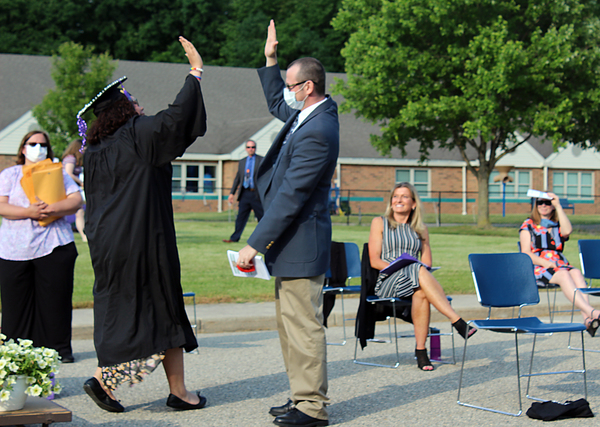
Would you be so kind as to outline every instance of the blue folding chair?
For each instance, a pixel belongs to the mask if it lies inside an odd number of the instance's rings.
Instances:
[[[542,286],[542,281],[536,284],[540,290],[545,290],[547,298],[548,305],[549,319],[551,324],[553,322],[555,313],[569,312],[569,310],[556,310],[556,305],[557,293],[560,288],[560,286],[556,284],[550,283]],[[555,291],[554,292],[553,300],[551,303],[550,296],[551,290]],[[517,242],[518,248],[521,253],[521,246],[520,242]]]
[[[346,320],[355,320],[353,319],[346,319],[345,315],[344,300],[344,294],[359,294],[361,290],[361,285],[349,285],[351,279],[357,278],[361,278],[361,262],[359,249],[357,243],[348,242],[344,242],[344,246],[347,271],[346,286],[338,287],[332,287],[327,285],[323,287],[323,294],[329,294],[340,295],[342,310],[343,336],[344,336],[342,343],[332,343],[328,342],[329,345],[338,345],[342,346],[347,343],[346,326]],[[329,269],[326,274],[326,284],[331,276],[331,272]]]
[[[579,240],[578,242],[580,262],[582,273],[587,282],[588,286],[587,288],[576,288],[574,292],[573,304],[572,308],[571,321],[573,321],[575,310],[575,300],[578,293],[594,296],[600,296],[600,288],[591,288],[593,278],[594,279],[600,279],[600,240],[588,239],[590,240]],[[568,349],[582,351],[582,348],[571,346],[571,337],[570,335],[568,345]],[[586,351],[593,352],[600,352],[600,350],[587,349]]]
[[[195,292],[186,292],[188,293],[183,293],[183,298],[192,298],[193,309],[194,315],[194,323],[190,325],[194,330],[195,336],[197,340],[198,338],[198,326],[199,328],[197,317],[196,309]],[[197,347],[196,349],[191,352],[194,353],[199,354],[199,351]]]
[[[585,398],[587,398],[587,383],[585,363],[585,352],[581,351],[583,368],[579,370],[560,371],[532,373],[535,348],[537,334],[545,334],[563,332],[580,332],[581,336],[582,348],[584,347],[584,337],[585,325],[578,323],[543,323],[536,317],[521,318],[521,308],[525,306],[539,304],[539,295],[534,274],[532,261],[528,255],[521,253],[503,253],[501,254],[469,254],[469,261],[478,298],[481,305],[489,309],[488,318],[484,320],[475,320],[468,322],[481,330],[503,333],[514,333],[515,339],[517,378],[517,384],[519,404],[519,411],[515,413],[508,412],[463,402],[460,398],[468,342],[472,341],[475,337],[465,341],[458,391],[457,403],[460,405],[507,415],[518,416],[522,413],[521,392],[520,378],[528,377],[526,396],[531,399],[542,400],[529,395],[531,376],[574,373],[583,373],[584,390]],[[529,371],[529,374],[521,374],[518,347],[518,335],[523,333],[534,334]],[[500,319],[490,319],[491,311],[493,307],[519,307],[518,318]]]
[[[594,279],[600,279],[600,240],[588,239],[590,240],[579,240],[578,243],[581,268],[584,278],[588,280],[588,288],[591,288],[593,278]]]

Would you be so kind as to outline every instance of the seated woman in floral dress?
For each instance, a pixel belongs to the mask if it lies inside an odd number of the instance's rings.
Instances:
[[[573,302],[575,289],[587,287],[582,272],[571,265],[563,254],[564,243],[568,240],[573,228],[556,195],[552,193],[547,193],[551,199],[537,199],[533,207],[530,218],[524,221],[520,229],[520,242],[521,252],[526,253],[531,257],[538,286],[545,287],[549,284],[557,284],[568,299]],[[600,326],[600,312],[590,305],[587,295],[578,292],[575,305],[581,312],[589,334],[593,337]]]

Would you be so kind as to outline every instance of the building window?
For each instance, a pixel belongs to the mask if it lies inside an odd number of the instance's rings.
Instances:
[[[559,198],[575,198],[584,199],[593,197],[593,176],[592,172],[553,172],[553,191]]]
[[[172,187],[172,193],[185,193],[208,194],[214,194],[216,190],[216,166],[196,163],[190,164],[179,163],[173,164]]]
[[[507,174],[512,180],[512,182],[506,182],[505,195],[508,198],[527,198],[527,192],[529,188],[531,188],[531,171],[512,170]],[[494,179],[499,175],[498,171],[492,171],[489,180],[489,199],[502,199],[502,182],[495,182]]]
[[[403,182],[408,182],[414,186],[418,193],[420,197],[430,197],[430,173],[428,169],[396,169],[396,184]]]

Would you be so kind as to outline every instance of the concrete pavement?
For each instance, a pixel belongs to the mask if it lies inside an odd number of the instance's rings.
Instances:
[[[98,408],[82,390],[82,384],[93,372],[97,364],[92,339],[77,339],[72,342],[77,363],[62,365],[58,377],[64,389],[55,402],[73,411],[73,423],[63,425],[87,427],[153,426],[245,427],[274,425],[268,411],[270,406],[283,404],[289,396],[288,385],[276,331],[202,333],[199,337],[199,354],[185,354],[186,383],[190,390],[200,390],[208,399],[208,406],[202,410],[182,412],[173,411],[165,405],[168,392],[168,386],[162,369],[148,376],[144,382],[133,387],[122,386],[114,393],[127,410],[122,414],[108,413]],[[414,357],[414,339],[399,340],[400,365],[397,369],[381,368],[353,364],[354,340],[343,346],[328,346],[329,410],[331,424],[350,427],[443,426],[479,427],[484,426],[533,426],[542,424],[523,415],[517,418],[477,410],[456,405],[460,364],[437,364],[434,372],[424,372],[417,369]],[[470,403],[493,406],[507,411],[517,411],[519,406],[516,387],[514,337],[510,334],[498,334],[480,331],[470,339],[461,399]],[[535,362],[553,370],[581,368],[581,353],[567,350],[567,334],[538,337]],[[534,377],[531,392],[545,399],[574,400],[584,396],[581,374]],[[588,373],[588,400],[594,413],[600,411],[600,354],[587,353],[586,362]],[[395,362],[395,345],[370,343],[363,351],[359,351],[359,358],[372,362],[391,363]],[[521,335],[519,352],[522,358],[522,369],[528,368],[532,337]],[[573,419],[560,421],[561,426],[593,425],[594,420]],[[327,332],[329,341],[341,341],[342,327],[330,327]],[[451,355],[451,340],[442,336],[442,355],[447,358]],[[600,348],[600,339],[586,339],[586,346]],[[462,355],[463,340],[459,336],[456,340],[457,355]],[[387,327],[378,329],[378,337],[387,338]],[[531,401],[523,396],[522,403],[524,411],[531,405]],[[431,324],[444,330],[448,328],[448,322]],[[402,330],[410,332],[410,325],[400,322]],[[524,391],[527,381],[521,381]]]
[[[283,404],[290,395],[274,323],[274,303],[245,303],[236,304],[196,305],[199,328],[199,353],[185,355],[186,384],[190,390],[200,390],[208,399],[209,405],[202,410],[178,412],[167,407],[168,386],[162,369],[148,376],[144,382],[133,387],[122,386],[114,393],[127,410],[122,414],[108,413],[98,408],[83,391],[82,384],[94,371],[97,364],[91,334],[93,328],[92,309],[75,310],[73,319],[75,363],[62,365],[58,377],[64,389],[55,402],[73,411],[73,422],[64,426],[151,426],[270,426],[273,418],[267,414],[270,406]],[[417,369],[414,357],[414,339],[400,339],[400,365],[396,370],[355,364],[353,330],[350,326],[348,330],[348,343],[344,346],[328,346],[329,409],[331,425],[381,427],[394,426],[533,426],[541,423],[524,416],[515,418],[459,406],[456,402],[463,340],[456,335],[457,364],[438,364],[434,372],[423,372]],[[470,341],[461,400],[481,405],[489,405],[510,411],[518,411],[513,335],[479,331]],[[553,370],[577,369],[581,368],[581,353],[567,350],[567,334],[538,337],[535,362]],[[531,393],[542,398],[563,401],[584,397],[581,374],[534,377]],[[594,413],[600,411],[600,354],[585,353],[588,372],[588,400]],[[395,361],[395,345],[370,343],[363,351],[358,350],[358,359],[392,365]],[[453,296],[453,304],[457,312],[467,319],[485,317],[487,310],[480,308],[474,295]],[[343,337],[343,329],[334,323],[341,323],[341,306],[339,296],[326,334],[329,342],[340,342]],[[522,369],[528,369],[532,337],[519,337]],[[542,302],[525,313],[547,319],[547,302],[542,291]],[[358,298],[345,298],[346,314],[352,317],[358,305]],[[560,422],[562,427],[589,425],[594,420],[573,419]],[[451,355],[451,339],[442,336],[442,356],[448,360]],[[432,325],[446,331],[449,326],[434,309]],[[586,333],[586,347],[600,349],[600,339],[589,339]],[[377,327],[378,338],[387,338],[387,327]],[[411,332],[411,325],[399,321],[400,332]],[[523,395],[522,404],[524,413],[532,402]],[[568,307],[568,303],[559,294],[559,306]],[[193,324],[193,306],[189,305],[188,310]],[[564,314],[559,321],[569,321]],[[527,381],[521,381],[524,392]]]
[[[196,312],[199,326],[198,333],[238,332],[242,331],[275,330],[275,302],[261,302],[256,303],[200,304],[196,305]],[[487,310],[478,303],[476,295],[470,294],[468,295],[452,295],[452,304],[456,312],[467,320],[487,317]],[[76,309],[73,313],[73,339],[91,339],[93,335],[93,309]],[[548,318],[548,306],[546,291],[540,291],[540,304],[525,308],[524,313],[546,319]],[[328,319],[328,325],[333,326],[338,326],[342,324],[342,311],[340,297],[338,296],[333,310]],[[346,296],[344,300],[346,318],[354,318],[357,311],[359,300],[356,296],[350,297]],[[572,306],[559,290],[557,294],[557,308],[565,310]],[[194,307],[191,303],[192,299],[188,297],[186,309],[191,322],[194,323]],[[432,307],[432,322],[437,322],[446,319]],[[512,316],[512,309],[500,311],[501,315]],[[345,324],[350,326],[354,324],[352,319]],[[551,290],[551,302],[555,291]]]

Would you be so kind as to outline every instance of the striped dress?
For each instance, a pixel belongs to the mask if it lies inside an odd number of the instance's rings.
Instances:
[[[407,253],[412,256],[418,259],[421,251],[421,241],[417,233],[413,230],[409,224],[399,224],[395,230],[390,227],[386,218],[382,218],[384,223],[382,245],[381,259],[388,262],[392,262],[403,253]],[[378,277],[375,289],[375,294],[380,297],[409,297],[414,293],[415,289],[419,287],[419,276],[420,264],[415,263],[407,266],[389,275],[380,273]]]

